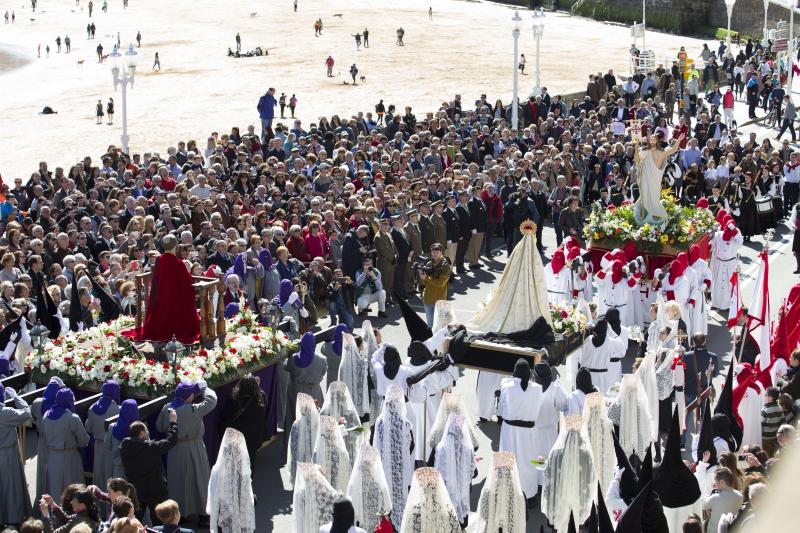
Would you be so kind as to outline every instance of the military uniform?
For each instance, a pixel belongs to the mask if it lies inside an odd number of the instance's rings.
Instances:
[[[395,271],[395,281],[394,288],[400,296],[407,299],[408,293],[411,289],[410,284],[407,283],[407,279],[410,278],[410,256],[413,252],[410,241],[405,229],[394,226],[391,231],[392,240],[394,241],[397,252],[397,263]]]
[[[405,282],[406,288],[411,291],[415,290],[414,281],[414,274],[411,268],[411,264],[416,261],[419,256],[423,255],[422,239],[419,225],[409,221],[405,224],[405,232],[408,238],[411,249],[413,253],[409,263],[409,267],[407,270]]]
[[[374,238],[373,245],[377,253],[377,267],[381,274],[382,283],[387,295],[387,301],[393,297],[395,274],[395,270],[397,262],[397,249],[390,233],[383,233],[379,231]]]
[[[421,238],[421,255],[427,256],[430,252],[431,247],[434,242],[440,242],[435,240],[435,234],[434,223],[432,220],[433,215],[429,216],[420,215],[419,220],[419,231]],[[446,233],[446,228],[443,224],[442,229],[443,233]],[[442,244],[446,244],[443,241]]]
[[[442,216],[434,213],[430,216],[430,220],[433,230],[433,236],[431,244],[437,243],[446,249],[447,245],[447,226],[446,222]],[[425,251],[426,254],[430,252],[429,246]]]

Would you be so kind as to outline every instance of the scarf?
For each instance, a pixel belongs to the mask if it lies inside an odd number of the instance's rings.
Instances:
[[[74,411],[74,395],[70,388],[64,387],[59,390],[56,395],[54,404],[45,414],[46,418],[53,420],[58,420],[68,411]]]
[[[295,359],[295,364],[300,368],[307,368],[313,361],[315,353],[316,342],[315,341],[314,334],[310,332],[305,332],[300,340],[300,351],[294,355]]]
[[[133,422],[138,421],[140,417],[137,402],[131,398],[122,402],[122,403],[117,421],[113,424],[112,434],[118,441],[122,441],[129,436],[129,430],[130,426]]]
[[[118,382],[113,380],[109,380],[104,383],[101,390],[102,397],[92,405],[91,410],[96,414],[102,416],[107,412],[113,402],[120,404],[120,386]]]

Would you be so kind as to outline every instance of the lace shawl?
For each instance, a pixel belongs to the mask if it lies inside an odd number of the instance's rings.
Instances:
[[[466,408],[460,395],[453,393],[444,393],[437,412],[435,420],[428,437],[427,450],[433,450],[443,438],[448,418],[451,413],[457,414],[463,417],[470,435],[471,442],[477,445],[477,433],[468,416]]]
[[[390,493],[380,455],[377,449],[366,444],[362,444],[358,449],[354,466],[347,489],[347,496],[353,504],[357,525],[367,531],[374,531],[379,522],[379,514],[387,515],[392,508]]]
[[[368,363],[368,371],[373,384],[378,383],[372,366],[369,362],[373,354],[379,347],[374,330],[369,320],[364,320],[362,324],[362,351],[364,358]],[[369,392],[370,414],[370,420],[375,421],[380,414],[381,404],[377,392],[377,388],[373,387]]]
[[[460,524],[448,495],[447,489],[437,469],[425,467],[416,470],[410,490],[399,533],[461,533]]]
[[[219,529],[226,533],[252,533],[256,528],[253,492],[252,488],[250,460],[243,434],[234,428],[227,428],[222,440],[217,460],[211,471],[208,490],[207,507],[212,530]]]
[[[349,390],[352,401],[358,416],[362,417],[370,412],[370,404],[368,384],[368,375],[370,366],[369,362],[358,349],[353,336],[347,333],[342,333],[343,343],[342,358],[338,373],[338,377],[339,381],[344,382]]]
[[[660,387],[658,375],[655,368],[655,352],[647,352],[636,372],[642,384],[646,396],[648,400],[648,408],[651,413],[658,413],[658,403],[660,399]],[[654,441],[658,436],[658,417],[654,415],[651,424],[651,437]]]
[[[613,438],[613,424],[606,413],[605,400],[601,392],[587,394],[584,404],[583,419],[583,429],[589,441],[592,452],[595,473],[602,487],[608,487],[613,477],[616,467],[615,452]]]
[[[626,373],[623,378],[617,401],[619,406],[619,422],[620,434],[619,438],[622,449],[628,454],[635,453],[640,459],[644,459],[645,454],[651,443],[652,423],[651,416],[648,406],[648,401],[640,380],[634,375]]]
[[[526,527],[526,504],[525,497],[522,491],[513,452],[499,451],[494,454],[492,468],[489,472],[478,503],[475,533],[496,533],[501,529],[505,532],[524,532]]]
[[[338,493],[321,473],[317,465],[309,463],[297,463],[297,477],[294,488],[293,501],[293,520],[294,526],[293,533],[318,533],[322,525],[332,520],[333,503],[338,498]]]
[[[573,515],[576,523],[584,523],[589,516],[596,491],[597,480],[593,463],[591,448],[585,435],[581,431],[582,421],[580,416],[569,415],[566,419],[558,438],[546,461],[541,499],[541,508],[543,513],[554,527],[556,531],[567,531],[570,515]]]
[[[320,416],[320,426],[315,445],[314,456],[314,462],[321,467],[323,473],[337,491],[345,493],[351,472],[351,464],[342,433],[336,419],[326,416]]]
[[[430,331],[436,332],[444,328],[449,325],[456,324],[457,322],[457,318],[451,301],[445,300],[440,300],[435,303],[435,306],[433,324]]]
[[[296,477],[296,464],[301,463],[312,463],[315,443],[319,427],[319,413],[313,399],[308,394],[301,393],[297,394],[296,417],[290,430],[289,447],[287,461],[290,473],[290,480],[294,485]]]
[[[446,486],[450,500],[454,507],[459,521],[463,522],[470,512],[470,487],[477,464],[474,456],[473,445],[463,417],[457,414],[449,414],[444,436],[436,448],[435,466],[439,471]]]
[[[340,381],[334,381],[329,384],[325,399],[322,407],[320,411],[320,416],[329,416],[338,421],[343,417],[346,430],[344,439],[348,454],[351,460],[354,461],[357,450],[364,438],[364,434],[361,430],[361,421],[351,398],[346,384]]]
[[[412,440],[412,426],[406,416],[406,408],[405,399],[402,391],[397,385],[391,385],[387,390],[381,415],[376,422],[374,436],[374,445],[380,453],[381,459],[391,498],[391,522],[396,525],[400,523],[406,503],[408,488],[411,484],[413,471],[413,460],[411,448]]]

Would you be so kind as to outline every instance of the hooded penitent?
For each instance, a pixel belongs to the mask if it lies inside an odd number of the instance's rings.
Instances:
[[[524,359],[518,359],[515,364],[513,372],[513,377],[520,379],[520,385],[523,390],[527,390],[531,377],[531,369],[529,363]]]
[[[690,505],[697,501],[701,495],[701,491],[697,479],[687,466],[682,462],[680,447],[680,427],[677,408],[673,414],[662,462],[654,470],[654,480],[653,489],[659,496],[663,505],[673,509]]]
[[[118,382],[113,380],[109,380],[104,383],[101,390],[101,398],[96,401],[91,407],[93,412],[98,415],[104,415],[107,411],[113,402],[119,404],[120,402],[120,386]]]
[[[314,358],[316,345],[314,334],[310,332],[305,332],[300,340],[300,350],[295,355],[295,364],[300,368],[306,368],[311,364]]]
[[[738,448],[738,443],[741,443],[743,432],[742,426],[733,408],[733,364],[729,365],[725,382],[716,404],[714,411],[715,414],[722,414],[728,418],[729,431],[734,440],[737,445],[731,448],[732,451]]]

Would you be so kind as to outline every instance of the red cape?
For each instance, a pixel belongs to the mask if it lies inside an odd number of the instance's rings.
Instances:
[[[771,353],[772,359],[781,358],[789,363],[790,354],[800,341],[800,283],[792,287],[786,300],[780,311],[778,322],[771,344]]]
[[[199,340],[200,326],[195,300],[195,292],[192,286],[192,278],[182,261],[172,254],[166,253],[158,258],[151,276],[151,284],[143,328],[124,331],[122,335],[138,341],[150,341],[161,342],[170,340],[174,334],[182,344],[193,344]]]

